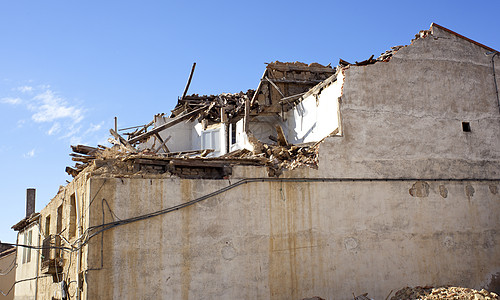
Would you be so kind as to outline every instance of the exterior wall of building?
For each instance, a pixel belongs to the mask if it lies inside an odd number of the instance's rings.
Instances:
[[[197,204],[154,217],[110,229],[92,239],[89,245],[88,267],[97,270],[87,272],[88,299],[115,299],[158,298],[168,299],[209,298],[232,299],[298,299],[315,296],[331,299],[342,299],[366,292],[375,299],[384,299],[390,291],[409,285],[458,285],[499,291],[500,259],[500,243],[498,239],[500,202],[499,185],[500,163],[500,119],[489,58],[482,48],[434,27],[433,34],[399,50],[390,61],[364,66],[351,66],[346,70],[340,109],[343,135],[328,138],[321,144],[319,170],[304,168],[283,173],[281,182],[276,179],[248,181],[241,185],[235,184],[241,179],[267,177],[266,168],[235,166],[231,180],[192,180],[164,177],[90,178],[90,198],[106,199],[109,207],[97,200],[89,209],[93,225],[150,213],[192,200],[234,183],[234,187]],[[463,132],[462,122],[470,122],[471,132]]]
[[[400,49],[389,62],[363,66],[351,66],[346,70],[341,103],[341,117],[343,138],[328,139],[320,147],[320,168],[325,176],[362,177],[475,178],[500,178],[500,116],[492,73],[491,56],[485,56],[487,50],[433,26],[433,35],[415,40],[412,45]],[[471,132],[463,132],[462,122],[470,122]],[[496,73],[500,74],[500,64],[496,63]],[[330,163],[330,168],[322,168],[325,162]]]
[[[339,120],[340,116],[339,109],[339,101],[342,92],[343,78],[343,73],[338,73],[336,80],[321,88],[314,88],[312,93],[307,96],[289,112],[287,114],[287,119],[286,123],[288,130],[288,141],[294,144],[299,143],[316,142],[321,140],[330,134],[339,127]]]
[[[298,299],[315,296],[331,299],[341,299],[367,292],[376,299],[383,299],[389,292],[407,285],[438,285],[447,284],[491,288],[491,277],[500,271],[500,249],[497,234],[500,225],[497,216],[500,206],[500,197],[496,190],[499,182],[477,181],[458,182],[444,181],[346,181],[336,182],[253,182],[240,186],[192,206],[163,215],[110,229],[103,236],[103,268],[88,273],[88,299],[132,299],[141,298],[182,299],[214,298],[223,299]],[[142,215],[189,201],[227,186],[228,181],[143,178],[92,179],[92,195],[106,181],[96,197],[108,199],[111,210],[104,207],[106,223],[115,219],[110,211],[121,219]],[[101,263],[101,239],[97,237],[92,241],[89,251],[89,268],[99,268]],[[240,170],[245,177],[260,177],[265,170],[247,167]],[[102,215],[103,208],[97,202],[93,210],[95,216]],[[312,173],[303,168],[297,175],[307,178]]]
[[[14,300],[15,287],[11,290],[12,285],[13,286],[15,282],[16,266],[15,264],[17,259],[16,256],[16,250],[12,251],[8,250],[0,254],[0,290],[8,294],[5,296],[0,293],[0,300]]]
[[[18,247],[16,262],[17,263],[16,272],[16,280],[27,279],[33,279],[17,283],[15,287],[15,300],[35,299],[35,295],[37,291],[36,278],[38,274],[38,262],[39,250],[21,247]],[[31,245],[35,247],[40,246],[39,233],[39,227],[37,222],[33,222],[18,233],[17,242],[20,244]]]
[[[82,299],[297,299],[316,296],[328,299],[343,299],[367,292],[374,299],[384,299],[390,291],[409,285],[459,285],[499,292],[500,264],[499,218],[500,204],[500,115],[487,51],[434,26],[431,35],[397,51],[390,61],[364,66],[351,66],[343,71],[343,86],[332,85],[320,94],[318,108],[315,99],[306,98],[304,105],[317,121],[306,120],[300,132],[329,133],[331,123],[317,132],[313,124],[328,119],[319,112],[320,105],[332,105],[324,111],[335,110],[338,92],[342,91],[340,106],[342,135],[326,138],[320,147],[318,170],[303,168],[283,172],[280,178],[269,178],[265,167],[235,166],[231,178],[222,180],[183,179],[160,175],[81,174],[59,192],[40,213],[41,241],[48,235],[61,235],[67,242],[61,242],[68,247],[78,245],[77,238],[90,227],[156,212],[217,192],[203,201],[159,215],[112,227],[92,237],[81,251],[62,251],[63,269],[57,276],[49,275],[19,284],[15,290],[20,299],[32,299],[34,284],[38,284],[38,299],[61,298],[61,280],[69,284],[68,292],[72,299],[79,292]],[[41,255],[31,250],[31,261],[23,265],[19,254],[16,279],[35,277]],[[463,132],[462,122],[469,122],[471,132]],[[21,233],[19,243],[27,229],[37,231],[39,227],[32,225]],[[306,135],[296,135],[295,140],[308,141]],[[78,218],[81,229],[73,226]],[[76,289],[80,277],[81,293]]]
[[[41,234],[40,237],[41,242],[49,236],[54,237],[58,236],[62,238],[60,244],[51,244],[55,246],[70,248],[78,246],[77,239],[83,233],[83,229],[88,227],[88,212],[87,208],[91,200],[88,197],[88,174],[82,173],[65,187],[60,189],[58,193],[40,213]],[[53,273],[44,272],[43,263],[44,259],[40,252],[37,256],[39,268],[38,291],[37,299],[62,299],[62,293],[61,282],[65,282],[68,286],[67,292],[71,300],[76,298],[78,282],[78,267],[82,270],[86,270],[87,266],[86,261],[88,248],[84,246],[79,256],[78,251],[60,250],[53,249],[55,257],[62,260],[62,267]],[[81,299],[86,299],[86,290],[85,279],[82,282],[82,289],[80,295]],[[103,199],[95,200],[100,201]]]
[[[277,136],[276,128],[276,124],[279,124],[285,127],[283,129],[286,135],[287,129],[287,124],[283,123],[280,116],[275,115],[273,116],[258,116],[250,118],[249,123],[249,131],[260,141],[266,143],[276,143],[270,139],[269,140],[269,136]]]

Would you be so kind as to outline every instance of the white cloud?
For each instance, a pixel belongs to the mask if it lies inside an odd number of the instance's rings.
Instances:
[[[17,98],[11,97],[6,97],[1,99],[0,98],[0,102],[8,104],[15,105],[19,104],[23,102],[21,98],[15,97]]]
[[[67,131],[64,135],[60,136],[60,139],[70,138],[75,138],[78,133],[80,133],[82,126],[77,126],[79,127],[74,126],[74,124],[72,124],[68,126]],[[77,139],[81,139],[79,136]]]
[[[32,115],[32,119],[36,122],[51,122],[58,119],[69,118],[73,120],[76,123],[80,122],[83,118],[83,110],[74,106],[70,106],[64,99],[56,95],[51,90],[47,90],[41,93],[40,93],[33,98],[34,103],[30,104],[29,108],[36,112]]]
[[[23,155],[25,158],[31,158],[35,156],[35,149],[32,149],[32,150],[28,152]]]
[[[16,128],[31,127],[35,124],[44,134],[69,141],[72,143],[80,143],[88,140],[91,143],[102,135],[105,122],[87,124],[84,122],[86,110],[82,105],[75,103],[52,89],[50,85],[43,85],[27,81],[25,84],[17,85],[10,89],[12,94],[0,99],[0,104],[16,105],[27,110],[27,116],[23,116],[17,121]],[[34,150],[22,155],[26,158],[35,156],[35,148]]]
[[[98,124],[94,124],[92,123],[90,124],[88,129],[85,132],[85,134],[87,134],[95,132],[100,130],[104,124],[104,121],[102,121],[102,122]]]
[[[27,93],[33,91],[33,87],[29,86],[19,86],[21,87],[17,87],[16,90],[22,93]]]
[[[47,132],[48,135],[52,135],[56,134],[60,132],[61,126],[59,122],[55,122],[52,126]]]

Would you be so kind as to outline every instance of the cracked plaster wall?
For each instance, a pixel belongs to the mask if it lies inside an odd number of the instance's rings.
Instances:
[[[103,234],[103,269],[87,272],[84,294],[89,299],[299,299],[316,296],[328,299],[346,299],[367,292],[373,299],[384,299],[390,291],[406,286],[451,284],[497,291],[500,266],[499,220],[500,198],[497,181],[478,180],[499,178],[500,143],[499,138],[500,120],[491,73],[490,61],[483,49],[433,27],[433,34],[399,50],[389,62],[346,69],[340,109],[343,136],[330,137],[321,145],[319,170],[305,168],[283,172],[283,177],[392,178],[410,177],[420,179],[415,181],[267,182],[246,184],[194,205],[168,214],[114,228]],[[89,192],[84,199],[98,199],[89,209],[89,224],[96,225],[102,222],[103,209],[101,199],[107,199],[110,209],[104,209],[106,222],[112,221],[111,211],[121,219],[155,211],[188,201],[225,187],[241,178],[267,176],[266,168],[236,165],[230,180],[191,180],[150,175],[125,178],[91,178],[88,184]],[[100,266],[101,241],[99,236],[90,241],[84,267],[96,268]],[[424,178],[453,178],[479,178],[463,182],[443,180],[428,181]],[[470,121],[472,132],[463,132],[461,124]]]

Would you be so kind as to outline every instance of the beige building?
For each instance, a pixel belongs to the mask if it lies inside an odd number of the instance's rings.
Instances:
[[[346,299],[364,293],[375,299],[385,299],[389,292],[406,286],[455,285],[500,292],[500,193],[500,104],[495,76],[500,72],[496,51],[433,23],[429,30],[421,31],[409,45],[394,47],[379,57],[353,64],[341,60],[338,67],[275,62],[268,65],[256,91],[212,96],[189,96],[181,99],[169,119],[159,114],[152,123],[141,127],[126,139],[113,132],[115,148],[76,146],[74,159],[83,163],[67,170],[75,176],[39,214],[40,232],[31,233],[40,237],[42,252],[31,258],[38,263],[36,286],[16,287],[16,297],[36,290],[37,299],[298,299],[318,296],[327,299]],[[32,276],[18,271],[17,276]]]
[[[0,300],[10,300],[14,299],[15,280],[16,266],[16,247],[2,247],[5,245],[0,244]]]

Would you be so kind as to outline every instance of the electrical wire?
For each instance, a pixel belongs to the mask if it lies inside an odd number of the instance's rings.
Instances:
[[[70,251],[70,252],[74,251],[74,248],[63,247],[57,246],[50,246],[46,247],[42,246],[36,246],[28,245],[13,243],[2,243],[7,245],[14,246],[28,248],[37,250],[50,249],[59,249],[65,251]]]
[[[6,268],[10,268],[9,271],[5,272],[6,273],[0,272],[0,276],[9,274],[12,269],[17,265],[16,261],[17,259],[17,255],[15,255],[13,260],[10,265]],[[15,253],[14,251],[13,253]]]
[[[482,181],[491,182],[500,181],[500,179],[476,178],[282,178],[266,177],[264,178],[245,178],[213,192],[192,200],[167,208],[146,214],[126,219],[119,219],[110,208],[108,203],[104,198],[102,203],[106,203],[112,215],[118,219],[117,221],[113,220],[112,222],[104,223],[104,218],[102,224],[88,227],[85,231],[75,242],[71,243],[72,248],[56,246],[43,247],[18,244],[14,244],[4,243],[8,245],[37,249],[60,249],[64,251],[74,252],[80,249],[88,243],[92,238],[101,233],[115,227],[124,225],[165,214],[184,208],[226,192],[244,184],[259,182],[311,182],[320,183],[343,182],[386,182],[409,181],[449,181],[453,182],[476,181]],[[78,247],[73,246],[80,242]]]
[[[345,182],[364,182],[368,181],[373,182],[386,182],[409,181],[449,181],[453,182],[474,181],[485,181],[489,182],[496,181],[500,181],[500,179],[468,178],[282,178],[267,177],[263,178],[246,178],[222,188],[218,190],[190,201],[157,211],[150,213],[126,219],[111,222],[89,227],[86,231],[87,236],[83,241],[80,247],[88,243],[90,239],[99,234],[112,228],[123,225],[147,219],[175,211],[195,204],[218,195],[224,193],[241,185],[257,182],[314,182],[318,183]],[[93,232],[90,234],[87,232]]]
[[[7,292],[0,290],[0,292],[3,296],[7,296],[12,290],[17,283],[20,283],[25,281],[36,280],[37,278],[41,278],[51,276],[53,275],[47,274],[49,275],[38,276],[31,278],[24,279],[16,281],[14,283]]]

